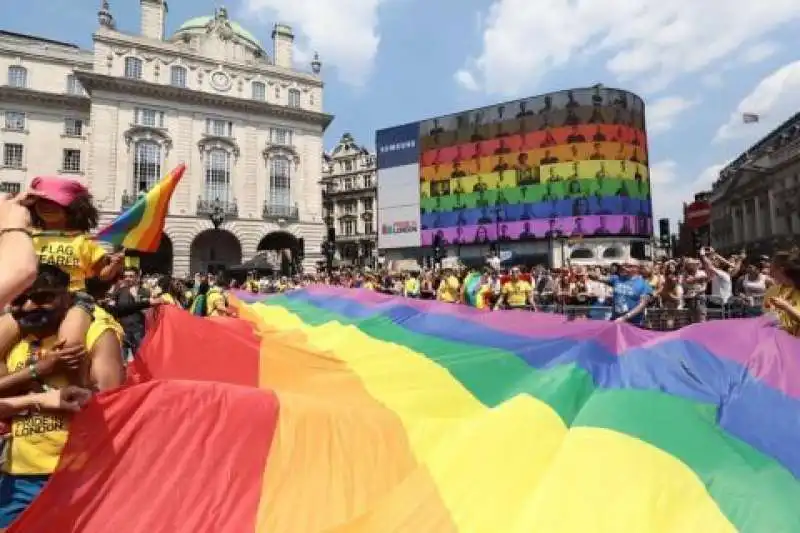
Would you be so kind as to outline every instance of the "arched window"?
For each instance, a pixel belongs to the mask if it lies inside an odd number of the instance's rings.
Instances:
[[[184,88],[187,86],[187,71],[185,67],[179,66],[172,66],[170,71],[171,77],[171,85],[175,87]]]
[[[16,65],[8,67],[8,84],[10,87],[25,88],[27,87],[27,69],[21,66]]]
[[[141,194],[148,191],[160,181],[161,177],[161,147],[158,143],[151,141],[139,141],[135,143],[134,158],[134,184],[135,194]]]
[[[604,250],[603,255],[603,259],[617,259],[621,258],[623,254],[621,249],[617,247],[609,247]]]
[[[287,213],[291,206],[291,192],[290,188],[291,176],[291,167],[289,159],[282,157],[276,157],[271,160],[270,179],[270,205],[278,209],[287,208]]]
[[[579,248],[572,251],[570,255],[570,259],[593,259],[594,255],[591,249],[585,248]]]
[[[143,64],[141,59],[134,57],[125,57],[125,68],[124,75],[126,78],[137,79],[141,79],[143,71]]]
[[[210,202],[217,200],[221,202],[228,202],[229,198],[231,169],[231,156],[227,151],[220,149],[213,149],[206,153],[205,160],[205,199]]]
[[[300,90],[296,89],[290,89],[288,95],[288,104],[290,107],[299,108],[301,105],[301,94]]]
[[[252,83],[252,98],[255,100],[262,101],[266,100],[266,87],[264,83],[258,81]]]

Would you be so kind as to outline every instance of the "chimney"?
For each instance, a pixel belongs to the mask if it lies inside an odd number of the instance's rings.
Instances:
[[[140,0],[141,16],[141,36],[160,41],[164,40],[166,16],[168,11],[166,0]]]
[[[294,35],[290,26],[283,24],[275,24],[272,34],[274,63],[277,66],[290,69],[293,68],[293,47]]]

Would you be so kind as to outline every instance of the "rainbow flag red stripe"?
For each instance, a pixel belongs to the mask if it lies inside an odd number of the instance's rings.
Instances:
[[[186,169],[186,165],[182,163],[170,172],[154,187],[135,202],[133,206],[124,212],[96,235],[95,239],[121,246],[128,249],[146,252],[154,252],[158,249],[162,236],[170,200],[175,189]]]

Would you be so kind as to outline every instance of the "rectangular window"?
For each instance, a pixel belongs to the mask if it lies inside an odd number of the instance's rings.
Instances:
[[[66,88],[67,94],[80,96],[84,95],[84,90],[81,84],[78,79],[75,75],[67,75],[67,86]]]
[[[363,200],[363,211],[372,211],[373,209],[373,200],[370,198]]]
[[[288,103],[289,107],[299,108],[301,105],[301,91],[296,89],[290,89],[288,92]]]
[[[187,86],[187,72],[185,68],[180,66],[172,66],[171,69],[171,85],[175,87],[184,88]]]
[[[372,175],[368,174],[363,176],[363,183],[365,188],[367,188],[372,187],[373,183],[373,179]]]
[[[345,214],[350,215],[354,215],[356,210],[356,206],[355,202],[348,202],[343,204]]]
[[[135,121],[136,125],[159,128],[164,128],[164,112],[162,111],[146,108],[137,108],[135,111]]]
[[[141,79],[142,77],[143,65],[142,60],[134,57],[126,57],[125,62],[124,77],[132,79]]]
[[[264,83],[260,82],[252,82],[252,98],[255,100],[262,101],[266,101],[266,87]]]
[[[231,164],[230,155],[227,151],[215,149],[207,153],[205,175],[206,173],[206,182],[205,197],[206,201],[211,202],[218,201],[224,203],[229,202]]]
[[[4,128],[9,131],[16,131],[20,132],[25,131],[26,127],[26,115],[24,112],[10,111],[5,111],[5,121]]]
[[[344,171],[346,172],[350,172],[353,170],[352,163],[350,160],[345,160],[343,163]]]
[[[366,220],[364,223],[364,233],[366,234],[370,234],[374,233],[373,224],[371,220]]]
[[[27,69],[21,66],[13,65],[8,68],[8,74],[7,78],[9,87],[22,88],[27,88]]]
[[[291,206],[291,193],[290,186],[291,178],[290,171],[291,173],[290,161],[285,158],[276,158],[271,161],[270,178],[270,203],[272,208],[280,211],[285,209],[288,216]]]
[[[270,133],[270,140],[271,144],[283,146],[292,146],[292,141],[293,133],[291,130],[284,128],[271,128]]]
[[[3,150],[3,164],[5,167],[18,168],[23,168],[23,156],[24,150],[23,145],[17,144],[5,143]]]
[[[206,124],[206,134],[208,135],[220,137],[233,137],[233,123],[234,122],[220,119],[207,119]]]
[[[65,135],[78,137],[83,135],[83,120],[75,118],[65,118]]]
[[[14,182],[0,182],[0,193],[3,193],[15,195],[21,193],[21,184]]]
[[[356,221],[351,219],[344,221],[345,229],[345,235],[350,236],[355,235],[356,233]]]
[[[344,181],[344,190],[348,191],[349,190],[353,189],[353,182],[351,178],[346,178]]]
[[[63,152],[63,165],[62,172],[67,173],[79,173],[81,170],[81,154],[80,150],[72,149],[65,149]]]

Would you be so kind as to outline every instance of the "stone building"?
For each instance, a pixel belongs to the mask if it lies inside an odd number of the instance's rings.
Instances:
[[[770,254],[777,250],[800,244],[800,112],[779,126],[722,170],[711,191],[711,243],[716,249],[728,252],[744,250],[751,255]]]
[[[77,177],[89,186],[105,222],[111,219],[182,161],[189,167],[173,197],[160,251],[142,258],[142,268],[181,275],[237,265],[264,249],[303,260],[304,267],[311,268],[321,259],[320,246],[324,236],[319,173],[323,133],[333,117],[324,113],[320,58],[314,57],[308,72],[294,69],[292,32],[288,26],[275,24],[271,54],[248,30],[229,18],[227,10],[219,7],[214,14],[185,21],[171,36],[165,34],[168,9],[165,0],[140,0],[141,31],[134,35],[118,31],[108,0],[102,2],[92,50],[36,37],[0,32],[0,98],[2,160],[0,166],[0,182],[7,191],[21,188],[35,175],[58,173]]]
[[[327,226],[335,230],[336,257],[339,263],[345,265],[374,266],[377,256],[376,199],[376,157],[366,149],[357,145],[350,133],[345,133],[330,154],[323,155],[322,194],[325,221]]]

